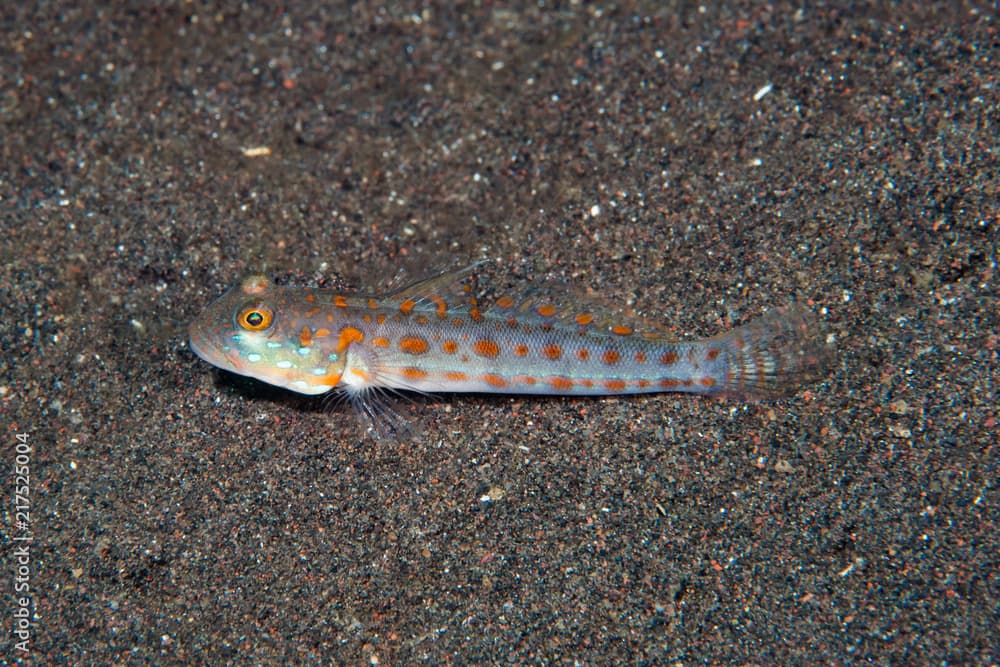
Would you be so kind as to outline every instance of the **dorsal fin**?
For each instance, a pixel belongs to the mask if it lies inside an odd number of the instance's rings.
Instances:
[[[487,262],[480,260],[462,268],[439,273],[387,293],[382,298],[401,302],[412,301],[413,310],[439,310],[443,303],[449,312],[467,310],[476,306],[476,295],[473,277],[474,270]]]

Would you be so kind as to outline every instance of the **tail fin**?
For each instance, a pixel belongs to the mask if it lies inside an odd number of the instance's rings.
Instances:
[[[792,394],[804,383],[820,377],[829,355],[821,327],[812,313],[804,307],[795,304],[770,311],[754,321],[717,337],[729,354],[729,371],[722,394],[750,399],[775,398]]]

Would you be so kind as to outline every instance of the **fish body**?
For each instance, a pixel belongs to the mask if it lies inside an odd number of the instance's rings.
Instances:
[[[399,389],[423,392],[471,392],[584,396],[662,392],[682,392],[755,398],[782,394],[795,387],[818,361],[817,329],[808,311],[796,306],[772,311],[746,325],[709,339],[679,342],[658,331],[638,333],[618,316],[566,296],[503,298],[481,309],[466,282],[475,265],[443,274],[382,296],[351,295],[340,291],[278,286],[262,275],[248,277],[204,311],[190,326],[190,346],[198,356],[217,367],[301,393],[316,395],[338,390],[363,400],[370,389]]]

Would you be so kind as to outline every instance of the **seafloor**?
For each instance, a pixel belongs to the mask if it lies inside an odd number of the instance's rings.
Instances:
[[[0,8],[0,226],[0,425],[4,441],[3,662],[74,664],[990,664],[998,661],[998,288],[998,28],[996,3],[820,4],[563,3],[355,4],[292,3],[285,4],[117,3],[83,10],[68,2]],[[816,310],[837,350],[828,374],[785,401],[749,403],[667,395],[597,400],[455,395],[396,404],[414,433],[402,441],[371,441],[350,412],[218,372],[188,351],[185,326],[206,304],[251,270],[300,285],[372,286],[481,258],[492,260],[480,280],[485,288],[519,292],[542,280],[573,283],[683,336],[709,336],[795,298]],[[17,433],[29,442],[28,489],[18,489]]]

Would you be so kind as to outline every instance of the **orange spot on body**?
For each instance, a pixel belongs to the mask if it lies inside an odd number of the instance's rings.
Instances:
[[[633,333],[633,329],[627,326],[621,325],[616,325],[612,328],[612,332],[618,335],[629,335]]]
[[[390,343],[388,339],[384,337],[378,337],[372,340],[373,346],[380,347],[388,347]]]
[[[534,311],[543,317],[551,317],[556,314],[556,307],[549,303],[544,303],[534,310]]]
[[[571,391],[574,384],[572,380],[568,378],[559,376],[555,376],[547,379],[547,381],[552,388],[557,391]]]
[[[474,307],[469,310],[469,315],[473,320],[477,322],[481,321],[482,317],[481,313],[479,309]]]
[[[454,318],[452,321],[452,324],[457,327],[461,327],[464,323],[462,319],[458,318]]]
[[[333,303],[336,307],[345,308],[348,306],[347,301],[345,297],[340,295],[338,295],[333,298]]]
[[[500,351],[499,345],[495,342],[490,340],[478,340],[473,345],[473,350],[477,355],[488,358],[495,358],[499,355]]]
[[[311,329],[308,327],[304,326],[300,332],[298,340],[299,346],[305,348],[310,346],[312,342],[313,335]]]
[[[714,361],[719,355],[721,351],[717,348],[710,348],[706,353],[705,357],[707,361]]]
[[[320,383],[331,387],[335,387],[340,381],[343,374],[342,372],[334,372],[318,378],[318,383]]]
[[[589,379],[584,379],[579,381],[579,385],[580,384],[584,387],[588,388],[592,388],[594,385],[593,381]]]
[[[544,317],[550,317],[554,316],[557,311],[554,305],[548,304],[544,304],[536,307],[536,312],[540,315]]]
[[[659,381],[659,386],[664,389],[671,389],[676,387],[680,384],[678,380],[669,378],[664,378]]]
[[[368,308],[373,310],[378,308],[378,304],[374,298],[369,298],[367,302]]]
[[[340,330],[337,352],[342,352],[352,343],[364,341],[364,334],[356,328],[348,326]]]
[[[592,315],[588,313],[581,313],[576,316],[575,320],[579,326],[584,326],[589,325],[594,319]]]
[[[446,372],[445,375],[446,379],[458,382],[467,381],[468,377],[465,373],[452,371],[450,372]]]
[[[645,352],[639,351],[635,353],[635,361],[641,363],[645,362],[647,359]]]
[[[526,356],[529,352],[529,347],[524,344],[520,344],[515,347],[513,351],[516,356],[522,357]]]
[[[537,381],[535,377],[528,375],[518,375],[513,378],[514,381],[521,384],[525,384],[530,386],[536,384]]]
[[[315,301],[315,294],[311,293],[308,293],[305,297],[306,301],[311,303]]]
[[[416,322],[421,325],[425,325],[428,321],[426,316],[422,315],[420,315],[416,317]]]
[[[416,303],[411,299],[407,299],[400,303],[399,310],[405,315],[409,315],[415,307]]]
[[[319,307],[315,307],[302,314],[306,317],[313,317],[321,312],[321,310]]]
[[[351,368],[347,371],[356,377],[363,382],[367,383],[370,379],[366,371],[362,369]]]
[[[325,337],[330,335],[330,330],[326,328],[318,328],[313,334],[313,338],[320,338]]]
[[[614,379],[604,380],[604,385],[607,390],[613,392],[619,392],[624,391],[626,387],[626,383],[624,380]]]
[[[405,378],[413,380],[418,379],[423,379],[427,377],[428,373],[421,369],[413,367],[406,367],[401,369],[401,373]]]
[[[494,387],[501,388],[507,387],[507,383],[506,379],[499,375],[486,373],[488,374],[482,375],[482,379],[488,384]]]
[[[428,343],[425,339],[418,337],[408,336],[400,339],[399,343],[399,347],[402,351],[412,355],[417,355],[426,353],[430,347]]]
[[[514,304],[514,300],[509,296],[503,296],[496,300],[496,305],[502,308],[511,308]]]
[[[455,354],[458,349],[458,345],[456,341],[450,340],[445,340],[442,344],[442,349],[445,353],[450,354]]]
[[[644,389],[649,387],[651,384],[650,380],[641,379],[637,381],[637,385],[640,389]]]
[[[661,355],[660,360],[661,364],[666,365],[671,365],[677,362],[679,356],[674,352],[667,352]]]
[[[603,353],[602,358],[603,362],[608,365],[612,365],[617,363],[620,359],[620,354],[616,350],[612,349],[608,349]]]
[[[562,349],[557,345],[551,344],[544,347],[542,351],[544,356],[552,360],[558,360],[562,355]]]
[[[710,377],[702,377],[699,383],[706,387],[711,387],[715,385],[715,380]]]
[[[376,320],[377,324],[382,325],[385,323],[386,319],[386,315],[384,314],[380,314],[376,316]]]
[[[576,353],[577,358],[581,360],[581,361],[585,361],[589,359],[590,355],[588,348],[579,348]]]

